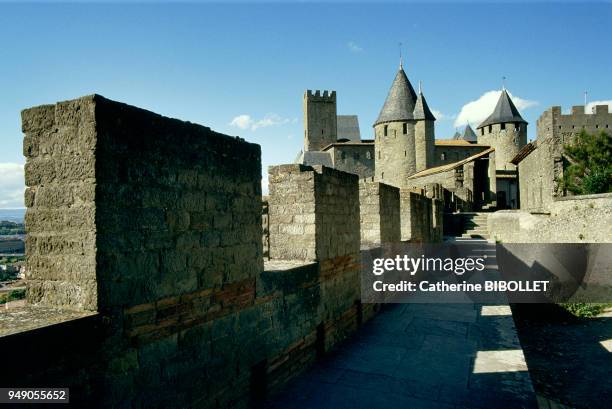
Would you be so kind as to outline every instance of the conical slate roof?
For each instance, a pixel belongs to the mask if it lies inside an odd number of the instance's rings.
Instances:
[[[493,113],[476,128],[479,129],[485,126],[500,123],[527,123],[521,116],[518,110],[512,101],[506,90],[504,89],[501,94]]]
[[[386,122],[410,120],[413,119],[413,113],[417,99],[416,94],[405,73],[401,66],[393,82],[390,90],[378,118],[374,124],[375,125]]]
[[[461,137],[461,139],[471,142],[477,142],[477,136],[469,124],[467,124]]]
[[[415,120],[436,120],[435,116],[434,116],[430,110],[423,94],[419,92],[415,106],[413,116]]]
[[[458,140],[462,138],[462,135],[458,132],[456,130],[455,134],[454,134],[452,139],[454,140]]]

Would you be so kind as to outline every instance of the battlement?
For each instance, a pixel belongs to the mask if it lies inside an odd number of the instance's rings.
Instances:
[[[307,90],[304,94],[304,99],[313,102],[331,102],[336,103],[336,91],[330,90],[331,91],[325,90],[321,91],[321,90],[314,90],[314,94],[312,90]]]
[[[566,118],[571,117],[576,115],[580,116],[585,115],[612,115],[612,111],[610,109],[608,105],[597,105],[591,108],[591,113],[586,110],[584,105],[576,105],[571,107],[571,114],[562,114],[562,106],[554,106],[546,110],[554,115]]]
[[[411,192],[401,205],[399,189],[372,181],[360,191],[358,176],[326,167],[293,164],[270,167],[267,206],[261,200],[261,147],[191,123],[168,118],[95,95],[26,110],[21,114],[26,157],[27,305],[3,312],[0,345],[4,351],[25,345],[30,353],[9,355],[5,360],[14,379],[25,379],[26,386],[47,385],[51,381],[80,391],[70,398],[76,407],[152,406],[201,407],[244,407],[285,382],[347,337],[376,312],[376,304],[362,302],[360,274],[362,230],[371,244],[390,244],[400,239],[399,225],[413,230],[401,233],[414,240],[431,241],[435,201]],[[150,377],[160,366],[168,369],[163,376]],[[412,218],[409,223],[401,223],[401,210]],[[178,389],[183,379],[199,379]],[[264,245],[269,259],[263,264]]]

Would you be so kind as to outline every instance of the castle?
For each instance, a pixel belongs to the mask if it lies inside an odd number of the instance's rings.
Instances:
[[[537,139],[524,146],[510,162],[518,166],[521,205],[521,209],[536,211],[546,210],[555,199],[563,196],[567,193],[562,191],[558,182],[563,176],[564,169],[567,165],[567,160],[563,155],[563,146],[571,141],[583,130],[594,135],[603,131],[611,135],[612,123],[612,113],[606,105],[596,105],[589,114],[584,105],[572,106],[571,113],[563,114],[560,106],[554,106],[545,111],[537,121]]]
[[[0,347],[5,351],[21,349],[29,353],[5,356],[6,384],[17,378],[25,388],[52,384],[70,388],[70,403],[79,407],[261,407],[264,399],[348,338],[381,309],[362,294],[360,275],[364,251],[380,251],[402,241],[432,243],[441,241],[447,218],[438,195],[440,180],[457,204],[459,195],[474,196],[461,206],[478,205],[478,193],[488,190],[481,183],[518,170],[521,188],[531,192],[535,185],[526,178],[532,165],[547,173],[555,139],[571,138],[580,129],[608,129],[612,115],[599,106],[593,116],[578,112],[566,117],[556,106],[543,115],[537,125],[549,135],[523,147],[508,163],[496,163],[496,148],[512,150],[492,139],[490,145],[482,145],[482,136],[517,137],[524,127],[505,92],[491,117],[477,128],[476,142],[471,127],[458,139],[442,143],[433,138],[433,118],[420,91],[412,110],[396,111],[396,107],[412,107],[409,83],[401,71],[377,124],[375,141],[361,141],[355,116],[335,118],[335,94],[307,93],[304,103],[328,116],[308,116],[306,139],[320,150],[305,151],[302,160],[320,157],[342,166],[346,146],[358,154],[370,152],[372,177],[388,182],[361,180],[357,175],[322,166],[280,165],[269,167],[269,197],[261,199],[261,146],[196,125],[93,95],[22,111],[22,128],[24,132],[27,278],[26,304],[5,309],[0,314]],[[610,242],[611,193],[553,200],[548,212],[502,211],[488,214],[487,229],[492,238],[509,243]],[[420,185],[434,190],[432,199],[410,189]],[[381,161],[387,158],[408,169],[396,170]],[[407,149],[399,155],[385,144]],[[416,141],[412,148],[400,138]],[[310,96],[322,104],[310,106]]]
[[[476,210],[493,207],[500,208],[518,208],[518,193],[516,165],[510,162],[526,144],[527,123],[521,116],[506,90],[502,90],[498,103],[489,117],[477,127],[477,134],[468,124],[462,134],[457,134],[450,140],[435,138],[435,118],[420,87],[415,93],[401,63],[381,111],[374,125],[374,140],[360,139],[356,116],[337,116],[336,91],[313,92],[308,89],[304,94],[304,150],[298,157],[297,162],[309,165],[324,165],[401,188],[426,188],[437,183],[446,189],[446,201],[454,207],[450,210]],[[347,118],[351,118],[351,126],[346,126]]]

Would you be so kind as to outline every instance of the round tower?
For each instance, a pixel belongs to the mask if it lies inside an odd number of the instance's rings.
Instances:
[[[419,90],[417,99],[413,114],[415,121],[415,143],[416,173],[428,168],[433,167],[434,159],[435,140],[434,125],[436,119],[429,108],[422,91],[421,83],[419,81]]]
[[[510,163],[510,162],[519,151],[527,142],[527,123],[521,116],[506,90],[503,89],[493,113],[477,127],[477,139],[478,143],[495,148],[495,156],[496,170],[515,170],[516,166]]]
[[[416,172],[415,131],[416,122],[413,113],[417,100],[417,96],[400,63],[399,71],[396,75],[382,109],[374,125],[375,139],[375,179],[382,182],[399,187],[405,186],[408,177]]]

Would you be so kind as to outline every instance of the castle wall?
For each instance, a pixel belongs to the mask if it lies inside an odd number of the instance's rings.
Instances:
[[[376,182],[362,180],[359,183],[360,195],[359,199],[360,205],[361,239],[361,247],[373,247],[382,245],[384,243],[395,243],[399,242],[401,237],[400,220],[400,196],[399,189],[391,186]]]
[[[420,190],[416,191],[412,189],[400,189],[400,212],[401,240],[421,243],[432,242],[433,222],[434,217],[432,200],[424,196]]]
[[[303,101],[304,123],[304,151],[318,151],[337,140],[337,117],[336,92],[320,91],[318,90],[313,93],[310,89],[304,93]]]
[[[416,172],[435,166],[435,152],[434,121],[426,120],[418,120],[415,125],[415,150]]]
[[[34,278],[28,285],[28,304],[20,309],[1,311],[0,349],[28,346],[29,354],[11,354],[3,362],[11,368],[10,379],[20,379],[20,386],[71,386],[71,404],[80,407],[245,407],[256,403],[351,334],[378,309],[375,305],[360,303],[360,220],[358,176],[330,169],[297,165],[271,167],[267,219],[270,261],[262,258],[262,207],[259,146],[213,132],[209,128],[164,117],[95,95],[54,105],[24,111],[27,193],[28,269]],[[432,229],[431,200],[417,194],[410,202],[411,227],[417,240],[426,240]],[[379,185],[381,238],[391,230],[395,214],[397,190]],[[63,287],[62,280],[73,284],[75,289]],[[79,248],[73,236],[84,241]],[[38,260],[49,262],[47,270]]]
[[[518,164],[519,180],[520,202],[519,207],[524,210],[536,211],[546,209],[557,195],[558,184],[555,180],[555,162],[560,164],[561,156],[556,156],[554,147],[549,144],[545,143],[541,144]]]
[[[359,253],[359,192],[357,176],[325,167],[309,167],[301,165],[281,165],[269,168],[269,179],[270,255],[271,259],[323,260],[341,255]]]
[[[474,203],[473,165],[465,164],[459,168],[420,177],[409,179],[407,184],[410,189],[420,189],[433,184],[438,184],[451,194],[448,199],[447,208],[455,210],[468,211],[472,211]],[[467,181],[465,178],[467,175]]]
[[[28,279],[27,300],[31,303],[83,310],[96,311],[98,307],[96,248],[96,161],[95,150],[97,143],[95,101],[91,97],[78,100],[37,107],[22,112],[22,129],[25,135],[23,149],[26,158],[25,171],[26,192],[25,197],[26,212],[25,221],[27,232],[26,247]]]
[[[373,144],[360,144],[358,145],[336,145],[328,150],[331,154],[333,159],[334,168],[341,171],[355,174],[359,176],[359,178],[370,178],[374,176],[375,170],[375,159],[374,161],[375,150]]]
[[[537,139],[540,140],[554,138],[556,143],[560,148],[564,144],[570,143],[576,135],[578,135],[582,129],[592,134],[602,132],[600,131],[612,132],[612,114],[607,105],[599,105],[594,108],[594,112],[585,113],[585,108],[582,104],[577,106],[573,106],[570,114],[562,114],[561,106],[553,106],[543,113],[537,122]]]
[[[560,198],[550,202],[546,213],[532,213],[524,210],[500,211],[490,214],[488,220],[488,227],[491,237],[504,243],[612,243],[609,226],[612,225],[612,193],[588,195]]]
[[[584,129],[590,133],[598,133],[602,131],[612,133],[612,113],[608,113],[608,106],[595,106],[595,112],[590,114],[584,114],[584,106],[574,106],[571,114],[563,115],[560,107],[556,106],[545,111],[537,121],[538,136],[535,149],[519,162],[520,208],[526,210],[546,210],[555,199],[564,196],[557,182],[563,178],[563,146],[572,142],[575,137]]]
[[[495,124],[483,127],[477,130],[478,144],[486,145],[495,148],[496,156],[496,170],[515,170],[516,166],[510,163],[510,162],[518,152],[527,142],[527,124],[523,124],[505,123],[505,129],[501,129],[503,124]]]
[[[398,187],[403,187],[408,177],[416,172],[415,139],[415,126],[414,122],[407,122],[407,132],[403,134],[403,122],[389,122],[391,123],[382,124],[375,126],[375,159],[376,163],[375,172],[375,180]],[[384,135],[384,129],[387,125],[387,136]]]

